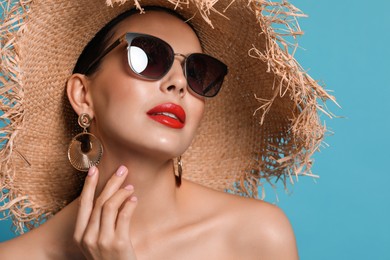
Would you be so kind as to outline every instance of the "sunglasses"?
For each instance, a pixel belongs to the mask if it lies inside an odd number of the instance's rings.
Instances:
[[[218,94],[228,70],[225,64],[213,57],[202,53],[193,53],[188,56],[174,52],[171,46],[166,42],[161,39],[150,35],[135,33],[126,33],[113,43],[89,65],[85,73],[86,74],[95,66],[111,51],[123,42],[127,42],[127,55],[128,65],[134,73],[142,78],[150,80],[158,80],[165,76],[172,66],[176,55],[184,57],[183,66],[184,74],[187,80],[188,85],[192,91],[201,96],[206,97],[213,97]]]

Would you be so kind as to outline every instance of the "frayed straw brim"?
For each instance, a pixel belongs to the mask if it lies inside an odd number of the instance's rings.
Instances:
[[[111,19],[127,9],[150,5],[164,6],[175,10],[190,20],[198,34],[205,52],[223,60],[229,66],[229,74],[218,97],[207,101],[205,117],[200,127],[198,136],[183,157],[184,165],[184,177],[217,190],[229,189],[239,194],[259,198],[258,189],[265,182],[277,178],[285,182],[293,176],[302,175],[311,175],[311,157],[321,143],[325,130],[318,117],[318,110],[323,110],[318,100],[332,99],[299,65],[291,54],[297,46],[288,46],[283,36],[296,36],[302,34],[295,20],[304,14],[285,1],[281,2],[236,0],[223,1],[191,0],[187,1],[171,0],[107,1],[107,3],[98,0],[44,1],[18,1],[14,8],[23,8],[22,12],[5,11],[5,19],[1,28],[1,51],[2,55],[1,78],[2,88],[1,119],[7,125],[1,129],[1,139],[5,143],[1,151],[1,184],[3,205],[0,210],[9,210],[19,231],[23,232],[24,227],[31,228],[43,218],[55,213],[79,195],[84,177],[72,169],[66,155],[68,145],[72,137],[79,131],[74,114],[65,96],[64,87],[83,48],[98,30]],[[277,24],[277,31],[272,24]]]

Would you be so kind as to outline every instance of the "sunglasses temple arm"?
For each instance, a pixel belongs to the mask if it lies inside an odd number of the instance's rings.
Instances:
[[[102,59],[110,52],[115,48],[124,40],[124,36],[121,37],[113,43],[106,49],[95,59],[94,60],[88,67],[84,74],[86,74]]]

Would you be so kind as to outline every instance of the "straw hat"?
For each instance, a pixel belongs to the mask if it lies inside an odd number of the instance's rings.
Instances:
[[[229,189],[239,194],[259,198],[258,189],[264,182],[279,179],[284,182],[295,175],[311,175],[311,156],[321,143],[325,130],[321,124],[317,112],[321,107],[317,100],[333,99],[311,78],[303,70],[291,54],[296,46],[288,46],[282,35],[296,36],[302,34],[294,19],[303,15],[299,10],[285,1],[247,0],[190,0],[186,1],[172,0],[70,0],[66,1],[48,0],[16,1],[13,11],[17,7],[20,12],[5,11],[1,29],[1,45],[2,63],[0,76],[2,84],[1,117],[4,124],[0,133],[2,142],[0,175],[3,203],[0,210],[9,210],[18,229],[22,232],[24,227],[30,228],[56,212],[77,197],[82,187],[84,175],[74,170],[68,161],[67,150],[71,138],[82,130],[76,123],[77,118],[66,98],[65,85],[83,48],[100,28],[117,15],[130,8],[152,5],[163,6],[174,10],[189,19],[197,32],[205,52],[221,60],[229,66],[229,74],[218,97],[206,101],[206,111],[197,136],[188,150],[183,156],[183,177],[212,188],[220,190]]]

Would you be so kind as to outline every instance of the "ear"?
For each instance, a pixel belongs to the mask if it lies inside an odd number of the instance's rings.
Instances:
[[[82,113],[88,113],[92,118],[94,117],[93,110],[93,104],[90,91],[90,81],[87,76],[81,74],[75,73],[77,74],[72,74],[72,76],[68,79],[67,84],[67,94],[69,101],[75,112],[79,115]]]

